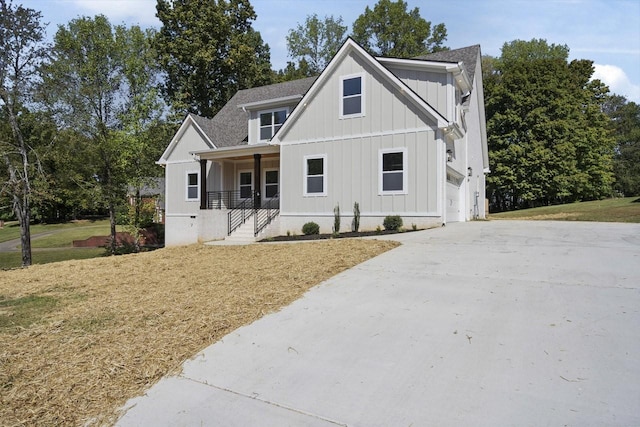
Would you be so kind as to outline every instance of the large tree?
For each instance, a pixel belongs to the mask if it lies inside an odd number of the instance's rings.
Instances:
[[[41,142],[33,130],[37,124],[29,110],[29,106],[39,66],[46,57],[47,46],[44,42],[44,26],[41,22],[41,14],[35,10],[13,5],[11,1],[0,0],[0,97],[1,119],[9,125],[0,134],[0,152],[4,177],[0,191],[10,197],[13,212],[18,220],[21,232],[22,266],[29,266],[32,262],[30,229],[33,183],[40,168],[35,148]]]
[[[614,95],[607,101],[605,111],[612,120],[612,124],[616,141],[616,147],[614,161],[614,170],[616,179],[615,188],[619,193],[625,196],[635,196],[640,195],[640,105],[633,102],[628,102],[626,98],[618,95]]]
[[[379,0],[372,10],[367,6],[363,14],[358,17],[353,25],[353,38],[366,49],[376,55],[405,58],[413,57],[448,49],[443,44],[447,36],[446,26],[442,23],[438,24],[432,28],[431,23],[422,18],[418,6],[408,11],[408,4],[404,1]]]
[[[289,30],[287,37],[287,46],[290,57],[299,61],[305,61],[308,66],[309,75],[317,75],[323,70],[341,46],[345,39],[347,30],[347,26],[343,25],[343,21],[341,17],[335,18],[332,16],[326,17],[322,20],[318,18],[317,14],[307,16],[304,24],[298,24],[296,28]]]
[[[273,76],[271,69],[269,46],[263,42],[260,33],[253,29],[251,23],[257,17],[248,0],[157,0],[157,16],[163,24],[155,41],[159,61],[166,74],[163,90],[167,102],[179,113],[190,112],[212,118],[237,90],[271,83]]]
[[[590,81],[593,71],[592,62],[583,60],[567,61],[569,49],[562,45],[548,45],[545,40],[517,41],[503,45],[501,58],[484,59],[484,72],[487,118],[487,128],[491,174],[487,177],[488,191],[492,210],[504,210],[580,200],[591,200],[610,195],[613,180],[612,169],[613,141],[609,131],[608,120],[602,109],[607,89],[600,81]]]
[[[107,18],[100,15],[93,18],[84,17],[72,20],[67,26],[60,26],[56,34],[51,64],[45,68],[43,94],[66,138],[66,154],[60,155],[79,188],[86,196],[98,201],[109,211],[111,240],[110,251],[116,253],[116,212],[124,202],[128,184],[139,177],[137,169],[154,161],[145,155],[146,149],[152,143],[146,131],[158,118],[163,108],[153,88],[156,78],[151,66],[153,55],[150,49],[152,33],[144,32],[137,26],[129,28],[122,26],[112,27]],[[145,167],[140,173],[147,174],[149,169]]]

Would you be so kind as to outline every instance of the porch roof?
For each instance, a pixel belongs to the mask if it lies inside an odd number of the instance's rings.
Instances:
[[[241,146],[223,147],[217,149],[213,149],[191,152],[192,155],[196,156],[201,160],[221,160],[225,159],[230,160],[234,160],[251,157],[255,154],[268,155],[279,155],[281,146],[268,143],[258,143],[260,144],[245,145]]]

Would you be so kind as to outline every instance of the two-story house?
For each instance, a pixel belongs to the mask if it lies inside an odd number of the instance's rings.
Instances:
[[[158,162],[166,168],[166,245],[172,245],[227,238],[243,223],[251,224],[252,235],[300,234],[303,223],[313,221],[319,224],[322,232],[332,232],[335,207],[339,205],[344,231],[350,231],[354,202],[359,204],[361,230],[376,229],[387,215],[400,215],[406,226],[427,227],[485,217],[485,180],[488,164],[480,47],[475,46],[438,53],[414,59],[375,58],[349,38],[318,77],[238,91],[212,120],[191,115],[187,117]]]

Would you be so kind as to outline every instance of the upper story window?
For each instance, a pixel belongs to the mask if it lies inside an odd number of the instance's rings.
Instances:
[[[360,74],[341,77],[340,86],[340,118],[355,117],[359,117],[364,115],[364,76]]]
[[[276,110],[259,112],[259,141],[270,141],[274,135],[284,122],[287,116],[287,109],[280,109]]]

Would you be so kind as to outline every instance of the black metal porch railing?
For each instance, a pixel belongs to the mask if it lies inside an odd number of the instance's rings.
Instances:
[[[237,206],[228,212],[228,236],[239,227],[246,222],[247,219],[254,213],[253,206],[253,197],[251,198],[243,199]]]
[[[270,224],[275,217],[279,214],[279,196],[277,195],[262,204],[262,205],[259,209],[255,209],[254,218],[254,236],[257,236],[266,226]]]
[[[234,209],[241,206],[246,206],[247,202],[251,204],[252,208],[255,194],[254,190],[249,193],[249,191],[232,190],[228,191],[211,191],[207,192],[207,209]]]

